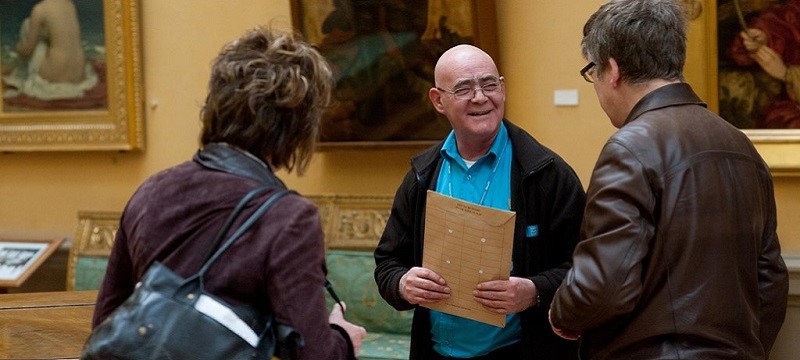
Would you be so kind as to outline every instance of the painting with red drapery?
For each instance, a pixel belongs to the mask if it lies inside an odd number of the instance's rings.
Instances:
[[[800,129],[800,0],[722,0],[718,4],[719,94],[720,115],[738,127],[744,129]]]

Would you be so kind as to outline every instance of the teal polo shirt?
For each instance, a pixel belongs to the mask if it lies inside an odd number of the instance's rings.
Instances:
[[[436,191],[445,195],[481,205],[504,210],[510,210],[510,184],[512,153],[512,147],[505,125],[501,123],[499,132],[489,151],[469,167],[458,153],[455,135],[452,130],[446,139],[441,152],[444,159],[437,182]],[[484,355],[496,349],[510,345],[520,340],[521,327],[518,313],[506,315],[506,326],[501,328],[469,319],[431,310],[430,314],[432,338],[436,352],[449,357],[466,358]]]

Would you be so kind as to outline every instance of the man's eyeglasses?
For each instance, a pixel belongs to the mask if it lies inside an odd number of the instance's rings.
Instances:
[[[477,87],[473,86],[464,86],[449,90],[438,87],[435,88],[443,92],[453,95],[458,100],[472,100],[479,90],[483,92],[484,96],[490,96],[496,94],[500,89],[502,83],[502,79],[492,81],[482,84]]]
[[[580,74],[584,79],[586,81],[590,83],[594,83],[595,79],[594,74],[595,76],[594,66],[595,68],[595,63],[590,61],[587,65],[580,70]]]

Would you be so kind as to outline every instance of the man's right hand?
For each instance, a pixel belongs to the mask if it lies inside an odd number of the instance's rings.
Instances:
[[[412,304],[424,304],[433,303],[450,298],[450,289],[443,278],[434,272],[428,269],[420,267],[414,267],[401,277],[399,287],[400,295],[407,301]]]

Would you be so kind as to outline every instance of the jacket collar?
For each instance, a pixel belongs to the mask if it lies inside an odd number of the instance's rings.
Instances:
[[[267,164],[251,154],[245,151],[225,143],[210,143],[205,145],[202,149],[198,150],[193,159],[194,161],[207,168],[249,178],[258,181],[261,185],[285,188],[285,184],[281,180],[276,177]]]
[[[707,106],[694,92],[689,84],[681,82],[663,86],[645,95],[633,108],[626,119],[625,124],[633,121],[646,112],[662,108],[679,105],[686,105],[691,104],[696,105]]]
[[[506,119],[503,122],[507,129],[509,138],[512,144],[513,152],[513,160],[519,163],[522,168],[524,174],[528,174],[553,161],[552,154],[529,134]],[[410,159],[412,167],[418,175],[434,170],[434,166],[438,164],[441,156],[440,151],[443,145],[444,141],[442,141]]]

